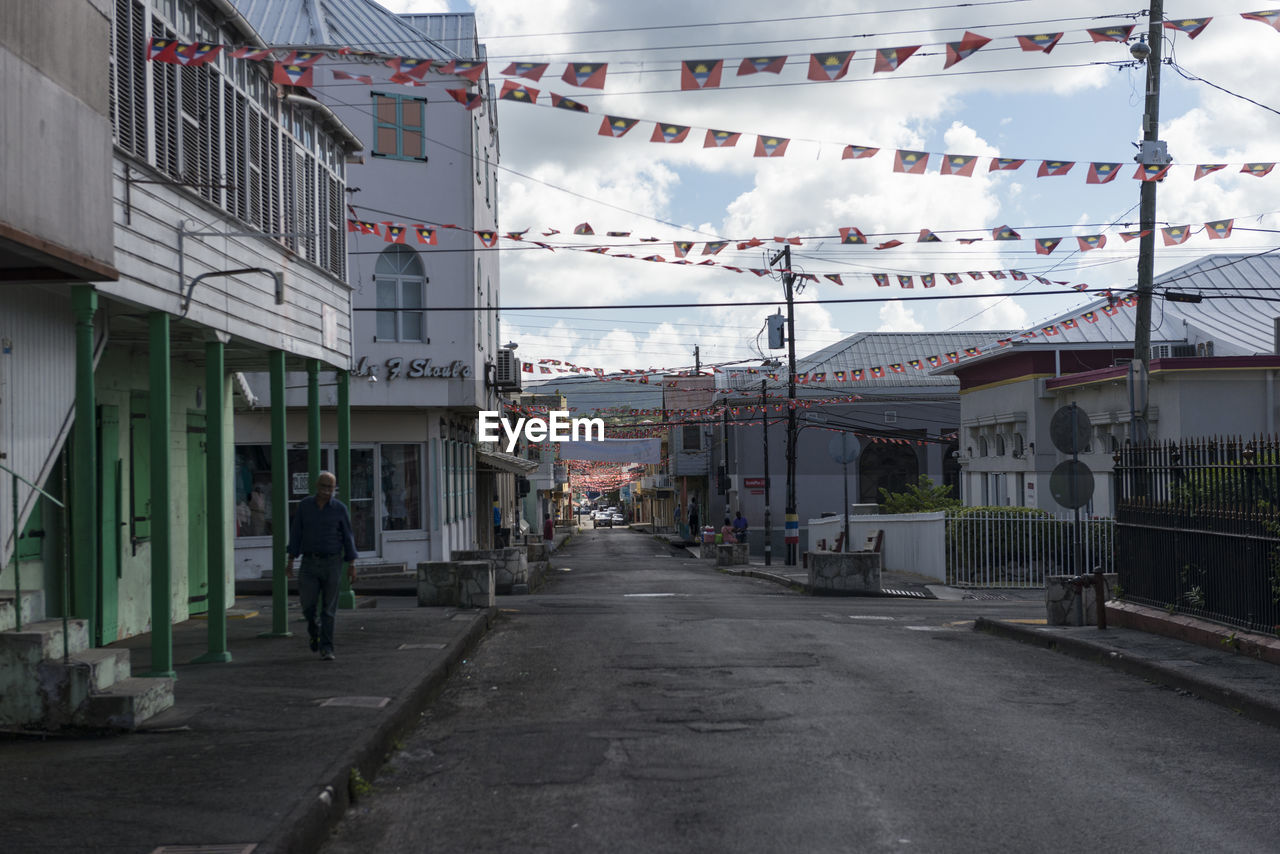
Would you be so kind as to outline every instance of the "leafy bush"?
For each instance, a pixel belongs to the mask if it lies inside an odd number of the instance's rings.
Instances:
[[[962,502],[949,496],[953,487],[935,485],[927,475],[920,475],[916,483],[907,487],[904,492],[892,493],[882,487],[879,491],[882,498],[879,512],[888,514],[928,512],[962,507]]]

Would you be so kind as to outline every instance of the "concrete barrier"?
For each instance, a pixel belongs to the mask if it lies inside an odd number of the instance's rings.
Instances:
[[[519,592],[528,592],[529,586],[528,559],[525,545],[501,549],[487,550],[457,550],[452,553],[453,561],[492,560],[494,572],[495,591],[504,595],[514,593],[519,586]]]
[[[1048,625],[1097,625],[1096,592],[1091,573],[1083,588],[1082,620],[1077,622],[1077,605],[1081,591],[1070,580],[1075,576],[1067,575],[1046,575],[1045,598],[1047,621]],[[1118,573],[1107,573],[1103,575],[1106,592],[1105,599],[1111,599],[1118,580]]]
[[[724,566],[745,565],[749,563],[747,543],[716,544],[716,566]]]
[[[494,564],[487,560],[460,561],[420,562],[417,566],[417,597],[419,606],[449,606],[466,608],[494,606]]]
[[[808,585],[813,593],[847,593],[877,591],[881,590],[881,555],[874,552],[807,552]]]

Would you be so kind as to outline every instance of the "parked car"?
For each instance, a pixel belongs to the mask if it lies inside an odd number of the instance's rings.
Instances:
[[[621,511],[616,510],[611,512],[611,526],[614,525],[625,524],[624,516]]]
[[[598,513],[594,520],[594,525],[596,528],[613,526],[613,517],[611,511],[603,510],[598,512]]]

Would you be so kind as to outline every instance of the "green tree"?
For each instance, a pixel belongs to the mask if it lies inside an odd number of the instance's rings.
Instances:
[[[908,486],[904,492],[891,493],[885,488],[879,489],[882,499],[880,511],[887,514],[928,512],[962,507],[962,501],[949,496],[953,487],[935,485],[928,476],[921,474],[915,484]]]

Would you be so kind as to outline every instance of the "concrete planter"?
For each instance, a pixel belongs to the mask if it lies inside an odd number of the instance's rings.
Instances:
[[[1091,574],[1083,590],[1082,622],[1077,622],[1077,601],[1080,597],[1080,592],[1071,581],[1072,575],[1046,575],[1045,598],[1048,625],[1097,625],[1096,594]],[[1103,575],[1106,591],[1106,599],[1111,599],[1119,576],[1113,572]]]
[[[527,546],[522,545],[503,549],[487,550],[459,550],[452,553],[454,561],[489,560],[493,565],[496,592],[504,594],[514,593],[519,586],[519,592],[528,592],[529,583],[528,560],[526,550]]]
[[[749,564],[747,543],[732,543],[730,544],[720,544],[716,546],[716,566],[732,566]]]
[[[492,607],[495,603],[495,585],[493,562],[486,560],[466,561],[422,562],[417,566],[417,597],[419,606],[450,606],[466,608],[481,607]]]
[[[808,582],[811,591],[816,594],[846,594],[860,592],[875,592],[881,590],[881,556],[875,552],[807,552]]]

